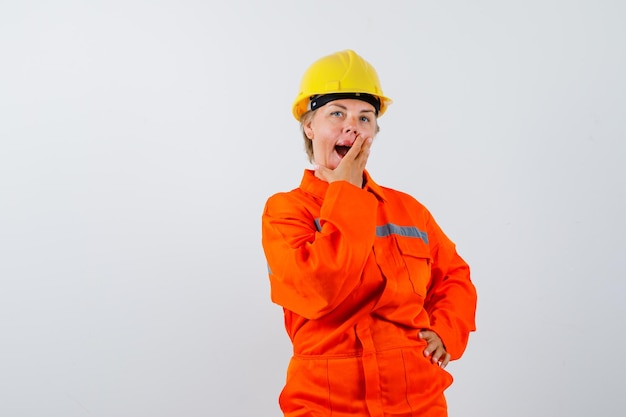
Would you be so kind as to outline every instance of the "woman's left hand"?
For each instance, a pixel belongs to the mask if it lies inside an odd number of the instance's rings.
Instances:
[[[442,368],[446,367],[450,360],[450,354],[448,354],[446,350],[442,340],[434,331],[430,330],[423,330],[418,333],[419,339],[427,341],[427,346],[423,353],[427,357],[431,356],[431,361],[433,364],[437,364]]]

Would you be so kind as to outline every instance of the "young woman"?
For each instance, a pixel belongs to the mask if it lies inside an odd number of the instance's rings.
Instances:
[[[475,330],[476,291],[470,279],[469,267],[423,205],[407,194],[378,185],[365,169],[372,143],[379,129],[377,122],[392,101],[383,94],[375,68],[353,51],[347,49],[319,59],[305,72],[292,112],[300,123],[309,160],[314,163],[314,170],[306,170],[298,188],[271,196],[267,201],[262,220],[262,242],[268,265],[272,300],[283,307],[287,332],[293,344],[293,353],[279,402],[285,416],[379,417],[398,416],[447,416],[444,391],[452,382],[452,376],[444,369],[450,360],[458,359],[465,349],[470,332]]]

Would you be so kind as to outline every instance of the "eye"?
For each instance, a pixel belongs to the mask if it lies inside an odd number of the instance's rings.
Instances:
[[[343,114],[343,112],[339,111],[334,111],[329,114],[332,116],[341,117]]]
[[[360,120],[363,122],[368,123],[370,120],[370,118],[366,116],[361,116]]]

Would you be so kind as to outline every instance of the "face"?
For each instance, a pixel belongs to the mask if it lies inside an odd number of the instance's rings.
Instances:
[[[304,125],[304,131],[308,138],[312,140],[314,159],[315,163],[330,169],[335,169],[352,145],[358,135],[368,138],[375,136],[377,129],[377,122],[374,106],[364,101],[353,99],[342,99],[329,102],[318,109],[312,119]]]

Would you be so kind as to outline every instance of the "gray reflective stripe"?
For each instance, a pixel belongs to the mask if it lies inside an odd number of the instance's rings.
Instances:
[[[384,237],[388,236],[392,234],[398,235],[406,237],[419,238],[426,244],[428,244],[428,237],[426,232],[421,231],[417,228],[413,226],[400,226],[390,223],[381,226],[377,226],[376,231],[376,237]]]
[[[272,272],[270,267],[268,263],[267,266],[267,270],[269,275],[272,275]]]
[[[402,236],[407,237],[418,238],[422,240],[425,244],[428,244],[428,237],[426,232],[420,231],[417,227],[413,226],[400,226],[390,223],[384,225],[376,227],[376,237],[386,237],[393,234]],[[314,221],[317,231],[321,233],[321,226],[320,219],[316,218]]]

